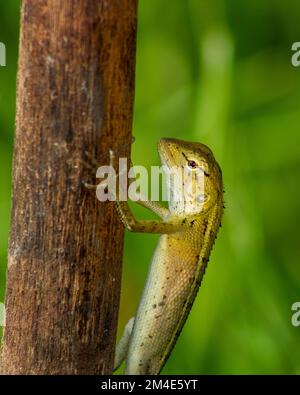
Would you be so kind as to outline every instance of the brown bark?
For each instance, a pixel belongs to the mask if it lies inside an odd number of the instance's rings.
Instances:
[[[17,115],[14,157],[13,198],[6,292],[6,325],[3,338],[2,371],[7,374],[109,374],[112,369],[119,299],[123,242],[123,230],[112,203],[100,203],[94,195],[82,186],[82,180],[96,183],[94,168],[86,165],[93,157],[100,165],[107,164],[109,147],[128,156],[130,148],[134,90],[135,45],[136,37],[136,0],[23,0],[22,8],[18,84]]]

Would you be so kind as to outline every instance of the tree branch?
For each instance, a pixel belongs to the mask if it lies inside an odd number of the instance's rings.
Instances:
[[[107,164],[109,148],[128,156],[130,151],[134,89],[135,47],[136,37],[136,0],[22,0],[17,109],[13,180],[13,198],[6,292],[6,326],[4,331],[2,357],[2,371],[7,374],[109,374],[112,369],[120,289],[123,230],[112,203],[100,203],[93,194],[83,188],[82,181],[96,182],[91,157],[101,164]]]

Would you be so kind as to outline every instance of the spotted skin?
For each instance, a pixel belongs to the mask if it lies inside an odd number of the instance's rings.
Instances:
[[[209,148],[202,144],[182,141],[174,139],[161,139],[158,148],[162,163],[169,168],[176,166],[183,168],[189,165],[192,172],[197,168],[203,172],[204,182],[198,188],[190,188],[180,201],[169,201],[169,211],[161,211],[162,221],[139,221],[134,218],[127,204],[123,202],[116,202],[120,217],[126,227],[131,231],[155,233],[161,233],[149,270],[146,282],[131,331],[128,335],[128,341],[122,352],[127,352],[125,374],[135,374],[140,375],[147,374],[156,375],[160,373],[168,358],[184,325],[202,280],[217,233],[220,226],[223,212],[223,187],[221,171]],[[153,211],[153,202],[149,203],[149,209]],[[154,212],[160,214],[158,206]],[[169,188],[174,190],[174,185],[170,184]]]

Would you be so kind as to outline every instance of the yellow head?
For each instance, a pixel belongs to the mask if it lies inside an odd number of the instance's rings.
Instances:
[[[162,138],[158,144],[158,149],[162,164],[170,172],[183,174],[182,181],[179,183],[171,180],[169,184],[171,195],[169,203],[169,207],[172,212],[180,213],[185,212],[191,214],[207,210],[218,202],[222,202],[223,190],[222,175],[221,170],[213,155],[212,151],[206,146],[200,143],[183,141],[171,138]],[[181,196],[181,199],[174,199],[174,196]]]

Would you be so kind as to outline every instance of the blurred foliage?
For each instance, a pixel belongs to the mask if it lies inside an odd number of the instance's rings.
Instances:
[[[300,40],[299,19],[300,1],[219,0],[139,0],[139,9],[135,114],[133,134],[137,137],[133,147],[133,163],[149,166],[159,163],[155,145],[160,137],[173,137],[204,142],[211,147],[223,170],[225,189],[226,210],[223,223],[202,286],[181,336],[163,372],[175,374],[276,374],[300,374],[299,352],[300,330],[291,325],[291,304],[300,300],[299,233],[298,229],[300,192],[300,129],[300,70],[291,66],[291,44]],[[15,108],[15,85],[18,33],[19,1],[14,0],[8,3],[0,2],[0,40],[7,46],[7,67],[0,68],[0,135],[1,179],[0,300],[3,300],[10,204],[11,161]],[[134,314],[157,238],[152,235],[126,234],[119,332]],[[141,208],[134,208],[139,217],[149,218],[149,213]]]

